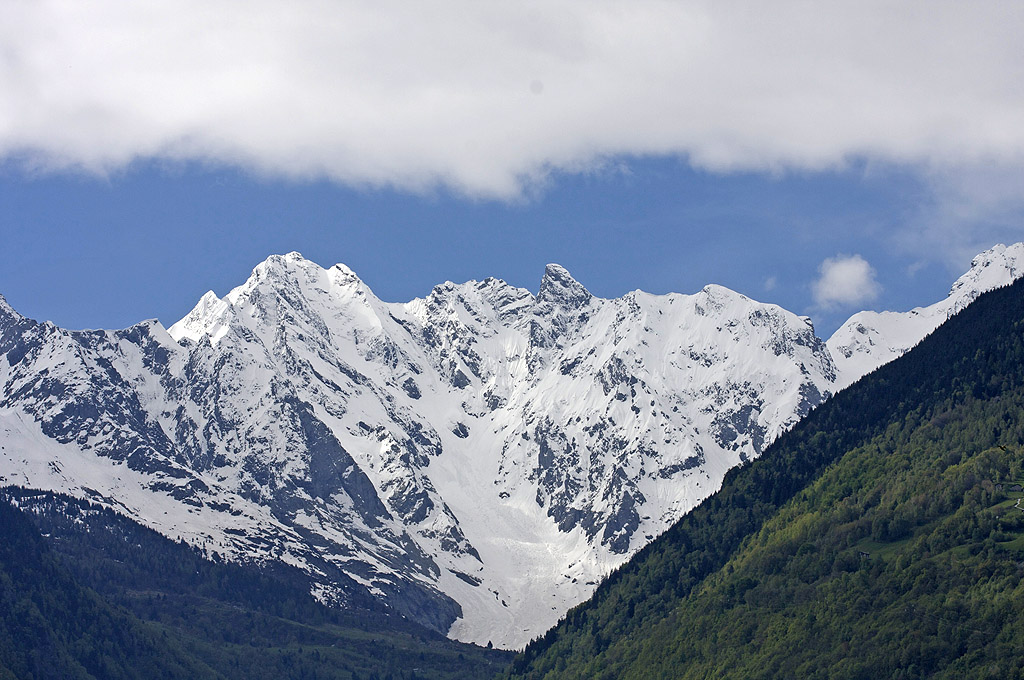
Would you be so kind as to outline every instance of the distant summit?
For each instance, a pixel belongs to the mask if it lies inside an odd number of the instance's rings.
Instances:
[[[918,307],[908,312],[861,312],[853,316],[834,333],[827,343],[840,375],[837,388],[845,387],[871,371],[903,354],[952,316],[963,309],[983,293],[1011,283],[1024,274],[1024,242],[1008,246],[999,244],[973,258],[971,268],[954,283],[947,298],[928,307]]]

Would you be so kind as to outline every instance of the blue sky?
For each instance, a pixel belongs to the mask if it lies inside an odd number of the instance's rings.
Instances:
[[[856,252],[873,265],[883,292],[871,305],[902,309],[941,298],[955,276],[954,267],[896,245],[891,237],[917,209],[915,179],[895,172],[869,178],[863,169],[776,177],[753,173],[723,176],[693,170],[676,159],[631,161],[626,169],[556,178],[541,196],[513,203],[455,197],[442,191],[426,196],[391,190],[350,189],[327,182],[291,182],[257,179],[235,170],[136,168],[109,178],[63,174],[32,178],[10,171],[0,179],[6,245],[0,258],[0,291],[23,313],[70,327],[119,327],[155,316],[168,325],[184,315],[208,288],[222,296],[270,253],[296,250],[325,266],[342,261],[350,266],[385,300],[402,301],[426,294],[437,283],[495,276],[535,291],[546,262],[560,262],[596,294],[611,298],[637,288],[652,292],[695,292],[708,283],[717,283],[815,318],[825,333],[851,313],[852,308],[818,309],[812,297],[812,284],[823,259]]]
[[[827,10],[782,1],[768,14],[744,3],[636,2],[627,9],[615,3],[432,3],[429,11],[389,4],[381,11],[359,3],[251,3],[243,23],[234,2],[131,4],[108,0],[95,3],[11,3],[0,10],[0,91],[9,94],[0,110],[0,291],[19,312],[71,328],[124,326],[154,316],[171,325],[209,288],[222,296],[268,254],[296,250],[323,265],[346,262],[386,301],[425,295],[438,282],[495,276],[535,291],[546,262],[560,262],[596,294],[611,298],[632,290],[691,293],[712,282],[813,317],[823,337],[859,308],[904,309],[937,301],[979,249],[1024,238],[1024,55],[1019,45],[1024,13],[1004,3],[907,3],[898,14],[873,3],[836,3]],[[827,262],[852,264],[832,271],[840,292],[814,294]]]

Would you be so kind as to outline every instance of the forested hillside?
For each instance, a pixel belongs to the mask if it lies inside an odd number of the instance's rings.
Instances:
[[[137,678],[148,677],[183,678],[217,678],[210,669],[192,659],[165,636],[105,602],[93,592],[79,584],[59,562],[27,517],[6,502],[0,502],[0,678]]]
[[[1019,283],[983,296],[907,354],[826,402],[756,461],[729,473],[721,489],[603,583],[592,600],[576,609],[514,662],[511,677],[540,678],[840,677],[844,678],[1023,677],[1024,633],[1017,624],[1024,607],[1024,517],[1018,484],[1024,481],[1024,285]]]
[[[197,549],[167,539],[110,510],[72,497],[8,487],[0,495],[0,678],[322,678],[391,680],[488,678],[507,664],[508,654],[454,642],[419,625],[381,611],[379,604],[368,597],[365,606],[343,610],[326,607],[309,596],[302,575],[279,565],[269,572],[204,558]]]

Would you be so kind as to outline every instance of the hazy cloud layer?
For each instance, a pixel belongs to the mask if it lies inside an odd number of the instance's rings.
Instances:
[[[864,304],[876,300],[882,288],[875,278],[875,272],[871,265],[859,255],[850,256],[840,255],[834,258],[826,258],[819,267],[820,277],[813,283],[813,295],[815,303],[821,308],[826,309]]]
[[[5,0],[0,9],[0,155],[45,168],[72,166],[107,172],[139,158],[196,159],[231,164],[259,172],[421,190],[443,185],[470,196],[512,198],[542,181],[551,170],[582,171],[617,155],[681,154],[697,166],[721,171],[828,168],[857,156],[942,170],[991,162],[1012,169],[1024,164],[1024,2],[984,2],[689,2],[570,0],[495,2],[373,2],[233,0]]]
[[[945,260],[950,271],[960,275],[974,255],[999,242],[1015,242],[1024,239],[1024,165],[1006,165],[987,163],[950,168],[934,169],[925,176],[929,191],[906,226],[893,234],[896,246],[919,257]]]

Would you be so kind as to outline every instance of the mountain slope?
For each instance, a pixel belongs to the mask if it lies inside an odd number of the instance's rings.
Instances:
[[[984,295],[904,356],[835,396],[768,449],[758,461],[728,473],[722,488],[606,581],[587,604],[570,611],[565,620],[516,661],[512,678],[827,677],[1007,677],[1024,663],[1024,639],[1015,626],[1024,597],[1020,582],[1024,524],[1009,483],[1019,483],[1024,455],[1024,426],[1019,417],[1024,391],[1024,282]]]
[[[406,620],[382,613],[380,603],[368,598],[365,606],[343,611],[326,607],[311,598],[301,574],[278,565],[265,572],[204,558],[198,550],[167,539],[99,505],[60,495],[8,487],[0,492],[1,531],[7,552],[0,564],[0,572],[11,575],[22,603],[3,608],[0,629],[0,664],[16,669],[17,677],[175,677],[246,678],[314,677],[348,679],[374,677],[455,679],[490,677],[507,662],[508,654],[457,643]],[[48,560],[48,570],[27,566],[42,562]]]
[[[214,671],[130,615],[108,604],[94,592],[80,584],[60,562],[26,517],[4,500],[0,502],[0,678],[142,678],[155,676],[169,678],[216,678]]]
[[[970,269],[953,284],[946,299],[926,307],[919,307],[907,312],[885,312],[863,311],[852,316],[826,342],[837,369],[836,389],[841,389],[851,384],[867,373],[905,353],[936,328],[975,300],[980,294],[1012,282],[1024,274],[1024,242],[1008,246],[1000,244],[976,256],[972,261]]]
[[[459,639],[517,647],[550,626],[567,608],[587,597],[598,580],[717,487],[727,469],[751,458],[831,393],[837,377],[827,350],[807,320],[714,285],[692,295],[653,296],[637,291],[615,300],[596,298],[557,264],[547,267],[537,295],[495,279],[437,286],[428,297],[403,304],[383,303],[343,264],[326,270],[294,253],[269,258],[223,300],[209,292],[187,317],[166,331],[154,320],[120,331],[71,332],[23,318],[0,300],[0,482],[60,491],[118,508],[159,532],[241,562],[283,561],[308,573],[313,591],[325,601],[347,606],[368,592],[405,616]]]

